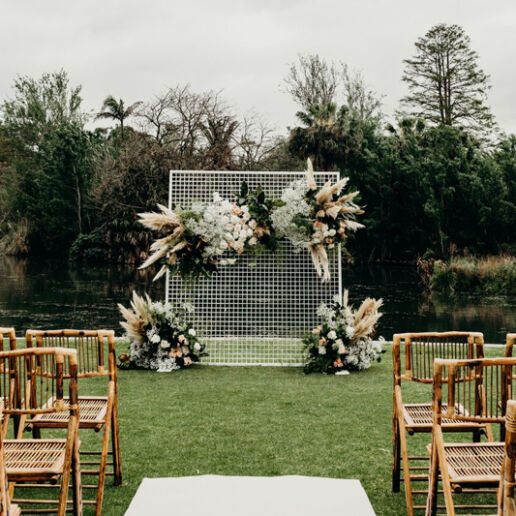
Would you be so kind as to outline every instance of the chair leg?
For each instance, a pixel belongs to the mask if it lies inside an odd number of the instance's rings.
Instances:
[[[99,470],[99,475],[96,500],[96,510],[95,512],[96,516],[101,516],[104,487],[105,483],[107,458],[109,449],[109,443],[113,410],[113,403],[108,400],[108,406],[106,414],[103,437],[102,449]]]
[[[426,516],[435,516],[437,509],[438,485],[438,480],[439,470],[437,454],[434,446],[432,446],[430,466],[428,492],[427,499]]]
[[[82,516],[83,512],[82,489],[82,484],[80,468],[80,459],[79,446],[75,445],[72,460],[72,471],[73,493],[73,512],[74,516]]]
[[[400,445],[403,468],[404,484],[405,490],[405,494],[407,510],[407,516],[413,516],[414,514],[413,505],[412,488],[410,476],[410,466],[407,443],[406,438],[406,432],[404,422],[399,419],[399,427]]]
[[[400,492],[401,465],[400,444],[400,440],[399,427],[396,414],[394,410],[393,415],[393,451],[392,474],[392,492]]]
[[[71,466],[72,462],[69,455],[67,461],[66,459],[63,468],[63,473],[61,479],[61,484],[59,494],[59,499],[57,511],[57,516],[66,516],[69,484],[70,478]]]
[[[120,436],[117,403],[116,398],[113,403],[112,422],[112,444],[114,480],[114,484],[118,486],[122,484],[122,472],[121,457]]]

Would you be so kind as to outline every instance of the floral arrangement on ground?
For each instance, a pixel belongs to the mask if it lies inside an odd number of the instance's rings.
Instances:
[[[306,374],[314,372],[333,374],[343,371],[360,370],[369,369],[373,361],[380,361],[382,352],[382,344],[384,340],[381,336],[377,341],[373,340],[377,323],[382,314],[379,310],[383,303],[382,299],[377,300],[372,298],[365,299],[356,311],[348,302],[348,293],[346,289],[342,301],[338,295],[330,304],[321,304],[316,314],[322,318],[322,324],[318,326],[308,335],[303,340],[307,356],[304,368]]]
[[[126,368],[148,369],[160,372],[169,372],[187,367],[206,355],[205,348],[198,339],[197,333],[188,321],[192,314],[193,310],[189,304],[178,306],[168,303],[154,302],[146,294],[143,298],[134,293],[129,309],[119,304],[119,309],[125,320],[120,323],[125,331],[130,343],[128,353],[119,357],[121,367]]]
[[[285,238],[291,242],[296,250],[308,249],[318,275],[324,280],[330,279],[327,251],[337,244],[345,242],[349,232],[363,227],[355,218],[364,212],[354,201],[359,191],[341,194],[349,179],[345,177],[332,185],[330,180],[318,190],[312,165],[309,159],[305,178],[292,182],[283,192],[280,199],[269,199],[261,187],[252,191],[244,181],[232,200],[222,198],[217,192],[213,192],[213,200],[208,203],[194,203],[188,210],[178,205],[172,209],[158,204],[160,212],[139,213],[140,222],[146,227],[162,235],[151,244],[151,254],[139,268],[145,268],[157,263],[162,265],[154,280],[165,274],[167,270],[188,280],[194,280],[201,276],[210,276],[218,267],[233,264],[239,255],[245,252],[273,251],[277,248],[279,239]]]

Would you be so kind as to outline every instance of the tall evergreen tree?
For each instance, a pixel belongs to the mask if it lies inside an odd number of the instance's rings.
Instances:
[[[470,38],[460,26],[440,24],[431,28],[424,36],[416,41],[416,54],[410,59],[404,60],[405,66],[403,77],[409,88],[409,94],[402,99],[402,105],[410,115],[435,124],[464,127],[479,133],[484,133],[493,128],[495,123],[486,101],[489,88],[489,77],[478,66],[478,55],[470,46]]]

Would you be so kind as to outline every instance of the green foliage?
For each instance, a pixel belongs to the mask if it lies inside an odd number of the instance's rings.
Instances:
[[[94,264],[107,262],[109,257],[109,251],[104,240],[101,230],[97,229],[88,234],[80,234],[73,243],[70,248],[70,259],[75,262]]]
[[[277,249],[279,244],[279,240],[274,229],[270,216],[272,211],[281,201],[273,199],[267,197],[262,187],[258,186],[255,190],[250,190],[247,182],[243,181],[236,200],[239,205],[247,205],[249,210],[249,216],[257,222],[257,230],[261,235],[258,240],[258,244],[253,246],[247,246],[247,251],[252,252],[259,253],[265,249],[273,251]]]
[[[430,281],[432,291],[439,294],[453,295],[457,292],[473,292],[496,295],[513,293],[516,288],[516,258],[507,256],[498,256],[485,258],[463,257],[454,257],[447,262],[439,260],[435,262],[433,274]]]

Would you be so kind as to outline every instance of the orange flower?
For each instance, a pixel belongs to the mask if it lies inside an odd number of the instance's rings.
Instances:
[[[319,345],[322,346],[326,345],[327,342],[325,338],[323,337],[322,336],[319,340]]]
[[[184,360],[184,365],[187,366],[191,365],[192,361],[193,360],[189,357],[185,357]]]
[[[343,365],[343,363],[341,359],[339,358],[335,360],[333,364],[336,367],[342,367]]]

